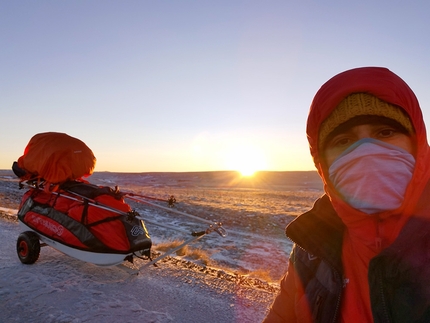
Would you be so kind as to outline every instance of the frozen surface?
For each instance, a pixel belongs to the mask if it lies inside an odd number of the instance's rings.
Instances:
[[[120,189],[142,195],[164,198],[174,195],[178,201],[175,210],[197,216],[205,221],[200,221],[140,203],[129,202],[147,221],[147,228],[155,244],[168,240],[189,238],[189,232],[205,230],[208,221],[221,221],[229,235],[224,238],[213,232],[191,246],[206,250],[215,264],[219,264],[221,269],[208,268],[175,258],[160,262],[158,267],[149,267],[136,276],[116,267],[100,267],[74,259],[49,247],[42,248],[39,260],[34,265],[22,265],[17,257],[15,244],[20,231],[13,214],[24,191],[17,189],[18,184],[9,171],[0,171],[0,212],[3,216],[0,220],[1,243],[0,250],[0,322],[260,322],[277,291],[277,281],[285,270],[291,243],[284,236],[285,225],[302,212],[307,210],[322,192],[315,175],[311,172],[295,173],[276,173],[253,179],[239,179],[231,172],[201,173],[169,173],[137,174],[95,173],[89,180],[94,184],[111,186],[119,185]],[[247,280],[255,270],[267,271],[272,278],[270,283],[252,284]]]

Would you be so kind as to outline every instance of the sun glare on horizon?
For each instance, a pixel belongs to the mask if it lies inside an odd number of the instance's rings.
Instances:
[[[233,149],[228,152],[226,158],[226,164],[228,169],[236,171],[240,173],[242,177],[252,177],[258,171],[265,170],[267,166],[264,154],[256,148],[251,146],[240,146]]]
[[[250,177],[254,176],[257,171],[258,170],[254,169],[249,168],[251,169],[243,168],[245,169],[241,169],[237,171],[241,174],[242,177]]]

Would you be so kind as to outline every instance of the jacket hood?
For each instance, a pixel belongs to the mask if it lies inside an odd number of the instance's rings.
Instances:
[[[419,197],[429,177],[427,162],[429,155],[429,148],[427,140],[426,130],[418,100],[409,86],[398,76],[386,68],[378,67],[362,67],[345,71],[331,78],[317,91],[310,108],[307,124],[307,135],[310,147],[310,151],[317,169],[324,183],[324,190],[330,198],[337,212],[341,208],[349,208],[341,200],[328,179],[327,168],[320,156],[318,139],[320,128],[322,123],[345,97],[353,93],[369,93],[382,100],[402,108],[409,117],[415,130],[414,141],[416,145],[416,163],[413,176],[406,192],[405,199],[411,202]],[[401,211],[405,211],[404,206],[411,203],[403,203]]]

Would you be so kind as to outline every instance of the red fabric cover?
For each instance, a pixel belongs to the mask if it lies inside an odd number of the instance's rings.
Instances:
[[[88,247],[79,241],[79,239],[75,236],[63,226],[52,220],[46,217],[43,217],[38,214],[34,212],[30,211],[25,216],[25,221],[27,225],[36,230],[40,232],[49,238],[63,243],[64,244],[78,248],[90,251]]]
[[[127,251],[131,248],[128,239],[124,226],[119,218],[115,220],[98,224],[90,227],[91,232],[102,242],[107,246],[115,250],[122,251]],[[90,225],[98,221],[111,217],[115,217],[120,214],[94,206],[89,206],[86,220],[84,223]],[[122,200],[118,200],[111,196],[107,195],[101,195],[93,199],[101,204],[106,205],[120,211],[127,212],[131,211],[131,207]],[[81,221],[84,207],[83,203],[76,203],[68,210],[68,215],[78,221]]]
[[[83,221],[84,203],[68,198],[64,196],[74,196],[60,191],[60,195],[42,190],[31,189],[24,194],[21,204],[21,207],[30,195],[37,202],[54,208],[79,222]],[[89,249],[83,244],[63,226],[48,218],[31,211],[28,211],[23,221],[31,227],[39,231],[48,237],[66,244],[72,246],[83,249]],[[129,251],[130,245],[122,220],[118,218],[112,221],[105,222],[88,227],[93,235],[99,239],[103,244],[116,251]],[[107,210],[94,206],[88,206],[87,215],[84,224],[89,225],[101,220],[112,217],[117,217],[120,215],[116,212]],[[109,195],[100,195],[94,199],[104,205],[111,207],[116,210],[127,212],[131,211],[131,207],[122,200],[118,200]]]
[[[24,154],[17,161],[19,167],[23,169],[29,173],[25,180],[36,177],[41,178],[50,183],[62,183],[68,180],[74,180],[86,176],[91,175],[95,167],[96,159],[92,151],[85,143],[78,139],[70,136],[64,133],[50,132],[36,134],[31,138],[24,151]]]
[[[25,214],[24,223],[35,230],[40,232],[47,237],[60,242],[80,249],[86,250],[90,249],[86,245],[81,242],[77,237],[60,224],[45,216],[41,216],[41,215],[32,211],[30,211]],[[54,195],[47,193],[43,191],[40,191],[36,199],[38,203],[48,204],[52,204],[54,201]],[[31,196],[33,191],[29,189],[24,195],[22,200],[21,205]],[[66,198],[61,198],[64,200]]]

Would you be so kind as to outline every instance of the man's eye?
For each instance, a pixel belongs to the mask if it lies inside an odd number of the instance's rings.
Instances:
[[[344,149],[352,144],[352,142],[351,138],[347,137],[341,137],[337,138],[334,138],[328,143],[327,148],[332,149]]]
[[[350,138],[349,138],[343,137],[345,138],[340,138],[333,140],[332,145],[334,147],[343,147],[349,145],[351,142]]]
[[[379,133],[381,137],[388,137],[392,136],[395,132],[395,130],[391,128],[388,128],[381,130]]]

